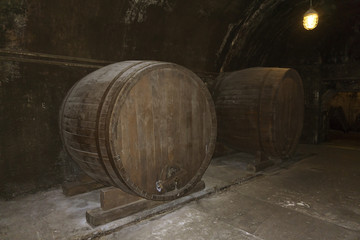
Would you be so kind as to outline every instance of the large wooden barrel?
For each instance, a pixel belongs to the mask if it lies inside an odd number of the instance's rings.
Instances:
[[[104,67],[86,76],[74,85],[64,100],[60,114],[60,126],[62,139],[66,150],[70,155],[88,175],[102,183],[117,187],[129,193],[153,200],[171,200],[182,196],[190,191],[201,178],[208,166],[213,152],[216,138],[216,117],[214,105],[211,96],[206,87],[199,77],[183,67],[170,63],[150,61],[125,61]]]
[[[217,86],[214,94],[218,124],[218,139],[223,142],[239,150],[246,152],[255,153],[259,151],[269,158],[285,158],[292,155],[300,137],[303,125],[304,101],[302,81],[296,70],[287,68],[259,68],[251,68],[220,75],[217,80]]]

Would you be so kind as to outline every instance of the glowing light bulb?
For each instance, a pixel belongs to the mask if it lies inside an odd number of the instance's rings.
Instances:
[[[316,11],[311,8],[304,14],[303,21],[303,25],[306,30],[313,30],[318,25],[318,21],[319,17]]]

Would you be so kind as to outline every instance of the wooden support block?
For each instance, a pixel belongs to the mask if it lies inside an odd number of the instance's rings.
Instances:
[[[142,198],[137,196],[125,193],[120,189],[114,187],[111,187],[100,190],[100,202],[102,210],[106,211],[107,210],[131,203],[131,202],[135,202],[142,199]]]
[[[255,160],[253,163],[249,163],[247,167],[247,170],[250,171],[257,172],[265,169],[275,164],[275,161],[274,161],[266,156],[262,151],[257,151]]]
[[[166,201],[155,201],[143,199],[139,197],[132,195],[126,193],[116,188],[110,187],[100,191],[100,195],[101,207],[86,211],[86,219],[89,224],[93,226],[97,226],[102,225],[121,218],[124,218],[131,215],[160,205],[166,203]],[[189,194],[200,191],[206,187],[204,181],[199,181],[195,187],[187,194]]]
[[[166,202],[160,201],[154,201],[143,199],[142,199],[131,203],[121,206],[107,210],[103,210],[102,208],[97,208],[90,210],[89,209],[86,213],[86,219],[89,224],[93,226],[97,226],[102,225],[115,220],[126,217],[128,216],[142,211],[162,204]]]
[[[257,162],[259,163],[253,164],[254,163],[248,164],[247,169],[247,170],[255,172],[258,172],[263,170],[269,167],[274,165],[275,164],[274,161],[270,160],[266,160],[268,161]]]
[[[255,165],[259,164],[257,163],[265,162],[269,161],[268,157],[261,151],[257,151],[256,154]]]
[[[62,188],[64,196],[72,196],[83,193],[88,192],[104,187],[104,185],[100,183],[97,182],[91,178],[86,175],[81,175],[77,180],[73,182],[69,182],[62,184]]]
[[[198,192],[204,189],[205,189],[205,182],[202,180],[198,182],[192,190],[191,188],[191,190],[188,194],[188,195],[193,193]]]

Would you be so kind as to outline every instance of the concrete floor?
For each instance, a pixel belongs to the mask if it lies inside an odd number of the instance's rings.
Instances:
[[[240,154],[214,160],[203,178],[208,188],[192,199],[200,198],[191,202],[179,200],[179,204],[158,212],[163,212],[140,222],[133,216],[95,228],[87,224],[84,215],[86,210],[99,206],[97,191],[68,198],[64,197],[59,189],[32,195],[5,202],[0,202],[0,239],[99,239],[103,240],[120,239],[226,239],[302,240],[307,239],[360,239],[360,141],[344,141],[337,140],[325,145],[300,145],[297,155],[305,158],[268,169],[258,176],[246,171],[247,162],[252,161],[250,155]]]

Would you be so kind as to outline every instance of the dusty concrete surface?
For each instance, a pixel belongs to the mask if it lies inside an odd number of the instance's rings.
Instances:
[[[180,204],[173,209],[136,223],[130,221],[124,225],[124,219],[96,228],[90,227],[85,221],[84,214],[87,209],[98,207],[97,191],[65,199],[59,189],[6,202],[0,202],[0,239],[99,239],[103,240],[116,239],[260,239],[268,240],[295,239],[360,239],[360,143],[346,148],[338,142],[329,145],[301,145],[298,151],[298,156],[309,156],[300,160],[290,162],[279,167],[269,169],[258,176],[242,182],[241,178],[250,175],[246,170],[246,166],[251,157],[241,154],[226,158],[218,159],[212,163],[204,177],[208,190],[228,186],[235,182],[242,183],[186,204]]]
[[[360,148],[343,149],[341,145],[330,146],[302,146],[300,151],[317,154],[284,168],[268,171],[262,176],[249,181],[245,184],[234,186],[226,191],[187,205],[179,210],[163,216],[129,227],[100,239],[104,240],[115,239],[249,239],[279,240],[284,239],[360,239]]]
[[[238,153],[230,156],[214,159],[203,177],[206,185],[205,189],[197,193],[176,200],[141,213],[94,228],[88,225],[85,219],[85,215],[86,211],[100,206],[99,197],[99,190],[71,197],[65,197],[60,189],[55,189],[46,192],[42,192],[24,197],[19,197],[10,201],[0,201],[0,240],[11,239],[72,239],[88,239],[114,231],[127,225],[133,224],[141,220],[173,209],[192,201],[206,196],[231,185],[239,181],[253,177],[255,174],[247,171],[247,164],[255,159],[252,156],[244,153]]]

